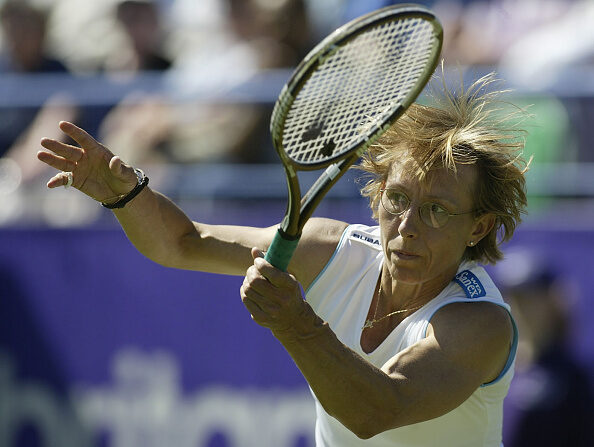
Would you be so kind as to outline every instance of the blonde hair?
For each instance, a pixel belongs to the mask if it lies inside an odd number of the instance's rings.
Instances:
[[[495,226],[477,245],[467,248],[463,259],[476,260],[485,263],[495,263],[504,257],[498,246],[511,238],[527,205],[524,175],[530,164],[521,157],[524,144],[524,132],[517,126],[527,115],[524,110],[515,107],[510,113],[498,97],[506,91],[488,91],[488,87],[497,80],[492,73],[479,79],[466,90],[462,85],[458,94],[446,88],[445,77],[438,91],[432,83],[432,94],[433,106],[414,104],[366,152],[357,168],[367,173],[369,177],[361,191],[362,195],[369,198],[373,216],[377,220],[381,189],[386,180],[395,161],[403,165],[407,172],[422,182],[427,180],[427,175],[432,169],[445,168],[456,174],[458,165],[474,165],[479,170],[475,187],[475,201],[476,217],[486,213],[495,215]]]

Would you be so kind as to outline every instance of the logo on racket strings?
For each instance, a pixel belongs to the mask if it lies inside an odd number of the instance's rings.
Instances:
[[[336,142],[335,144],[334,139],[329,139],[331,140],[326,141],[320,151],[322,155],[328,157],[332,155],[336,147]]]
[[[324,122],[316,122],[311,125],[303,132],[302,137],[302,142],[308,142],[316,139],[321,136],[324,126]]]
[[[322,136],[325,125],[324,121],[316,121],[307,128],[303,133],[301,139],[303,144],[312,141],[321,137]],[[336,148],[335,139],[331,138],[324,142],[321,148],[319,149],[319,153],[325,157],[329,157],[332,156]]]

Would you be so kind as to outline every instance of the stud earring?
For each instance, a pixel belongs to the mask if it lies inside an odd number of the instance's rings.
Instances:
[[[470,241],[468,245],[472,247],[473,245],[474,247],[475,242],[474,241]]]

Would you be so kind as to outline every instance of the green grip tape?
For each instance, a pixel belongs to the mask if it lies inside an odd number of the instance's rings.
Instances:
[[[299,236],[295,239],[288,239],[283,235],[279,229],[276,234],[265,256],[265,260],[271,263],[272,265],[281,270],[286,271],[290,261],[299,241]]]

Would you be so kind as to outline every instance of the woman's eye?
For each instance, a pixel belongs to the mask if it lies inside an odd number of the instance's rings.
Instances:
[[[395,192],[392,192],[390,196],[390,200],[396,208],[406,208],[408,203],[408,198],[403,194]]]
[[[437,215],[448,214],[448,211],[444,208],[441,206],[435,203],[431,203],[433,204],[430,204],[430,209],[431,213]]]

